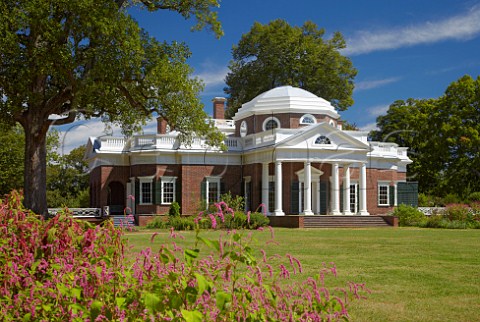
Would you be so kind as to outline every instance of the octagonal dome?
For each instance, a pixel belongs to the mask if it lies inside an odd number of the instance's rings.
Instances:
[[[242,105],[233,118],[235,121],[254,114],[260,115],[262,114],[297,113],[324,114],[336,119],[339,118],[339,114],[336,112],[334,107],[326,100],[312,93],[300,88],[289,86],[282,86],[270,90],[259,95],[250,101]]]

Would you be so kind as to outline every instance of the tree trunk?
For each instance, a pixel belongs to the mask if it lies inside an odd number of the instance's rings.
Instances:
[[[46,139],[49,126],[48,121],[43,120],[39,115],[35,116],[30,113],[23,124],[25,135],[25,160],[24,183],[24,206],[41,215],[47,215],[46,182]]]

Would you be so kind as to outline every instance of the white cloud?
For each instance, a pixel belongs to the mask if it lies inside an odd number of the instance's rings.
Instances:
[[[225,84],[224,80],[228,72],[228,68],[224,67],[212,66],[211,67],[207,69],[200,73],[193,75],[203,80],[205,84],[206,88],[212,87]]]
[[[368,111],[369,115],[373,117],[377,117],[386,113],[389,107],[389,105],[378,105],[365,109]]]
[[[480,4],[471,8],[468,12],[445,19],[446,20],[437,21],[397,28],[392,28],[373,32],[369,31],[360,31],[353,37],[347,40],[347,48],[341,52],[347,55],[356,55],[363,54],[375,51],[387,50],[423,44],[433,43],[451,39],[460,40],[472,39],[480,34]]]
[[[358,91],[367,90],[383,86],[392,83],[399,81],[402,78],[398,77],[392,77],[383,79],[375,80],[368,80],[357,82],[355,85],[355,90]]]
[[[106,134],[105,131],[105,125],[99,118],[86,121],[78,121],[71,124],[57,129],[59,133],[60,145],[58,153],[63,154],[68,154],[70,151],[79,146],[87,143],[89,137],[98,137]],[[156,134],[156,120],[155,118],[147,122],[146,126],[142,127],[145,134]],[[113,136],[122,136],[120,127],[116,126],[112,126]]]
[[[365,131],[379,130],[378,129],[376,122],[372,122],[360,127],[360,130]]]

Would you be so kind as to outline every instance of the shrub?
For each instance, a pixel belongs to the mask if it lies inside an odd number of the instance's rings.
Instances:
[[[245,204],[245,200],[243,196],[235,195],[237,196],[232,196],[231,192],[229,191],[230,192],[221,195],[220,199],[226,204],[234,211],[243,211],[244,209]]]
[[[172,247],[164,245],[155,254],[148,248],[142,251],[132,263],[125,259],[126,240],[122,238],[122,230],[114,228],[110,221],[103,227],[77,221],[67,213],[61,214],[46,222],[22,208],[18,199],[8,197],[0,206],[0,312],[4,321],[113,321],[136,321],[140,320],[161,321],[229,321],[233,320],[256,321],[339,320],[348,318],[347,305],[351,299],[362,297],[365,286],[361,284],[349,283],[345,289],[330,289],[326,283],[329,275],[337,275],[335,266],[321,265],[318,276],[306,278],[303,282],[285,282],[291,275],[302,273],[301,262],[289,254],[282,256],[268,256],[263,250],[261,259],[256,258],[257,251],[251,237],[247,238],[236,232],[230,232],[218,240],[209,240],[201,237],[197,225],[195,246],[190,249],[182,249],[172,242]],[[200,242],[210,249],[210,253],[201,254],[199,247]],[[276,264],[268,263],[274,257]],[[175,221],[182,217],[169,217]],[[171,238],[177,235],[172,229]],[[156,234],[151,237],[152,243]]]
[[[174,216],[169,216],[169,218],[166,224],[167,227],[172,228],[176,230],[194,230],[195,228],[195,223],[193,218],[189,216],[188,217]]]
[[[248,228],[253,229],[257,229],[260,227],[265,227],[269,225],[270,221],[268,217],[261,213],[255,212],[253,213],[247,214],[247,223]]]
[[[425,215],[420,211],[414,207],[402,204],[394,209],[393,215],[399,217],[399,226],[420,226],[424,225],[427,220]]]
[[[146,227],[152,229],[160,229],[167,228],[167,224],[163,217],[164,216],[155,216],[154,219],[147,223]]]
[[[170,206],[168,214],[170,215],[168,216],[179,217],[181,215],[180,210],[180,204],[179,206],[178,202],[174,201]]]
[[[454,221],[467,221],[471,215],[470,209],[468,205],[462,204],[450,204],[446,206],[445,215],[449,220]]]
[[[460,203],[462,200],[458,195],[450,193],[451,194],[448,194],[444,197],[442,198],[443,204],[443,205],[447,206],[445,205]]]
[[[480,192],[475,192],[471,193],[468,197],[468,199],[469,203],[480,202]]]
[[[229,230],[236,229],[242,229],[246,227],[247,221],[247,217],[244,212],[240,211],[236,211],[234,214],[230,214],[230,213],[225,215],[225,221],[224,225],[226,229],[231,229]]]

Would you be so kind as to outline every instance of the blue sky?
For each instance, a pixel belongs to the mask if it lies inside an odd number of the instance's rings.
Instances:
[[[309,19],[325,30],[327,39],[335,31],[341,32],[347,41],[347,48],[342,53],[351,58],[359,73],[355,79],[354,104],[348,111],[341,113],[342,117],[364,129],[374,129],[376,117],[385,113],[389,105],[398,99],[439,97],[449,84],[465,74],[477,77],[480,73],[480,0],[429,0],[412,0],[392,1],[378,0],[366,1],[351,0],[333,1],[305,0],[289,1],[283,0],[241,1],[223,0],[218,12],[225,34],[221,39],[216,39],[213,33],[207,31],[191,32],[190,27],[194,24],[173,13],[140,11],[129,11],[139,24],[158,40],[186,42],[192,53],[189,63],[194,69],[194,74],[204,80],[206,87],[201,96],[207,112],[211,113],[211,99],[216,96],[225,96],[223,88],[232,46],[238,42],[242,34],[247,33],[255,21],[265,24],[280,17],[293,25],[299,26]],[[78,126],[71,141],[83,132],[84,138],[80,145],[87,141],[88,135],[94,135],[93,124],[88,132]]]

